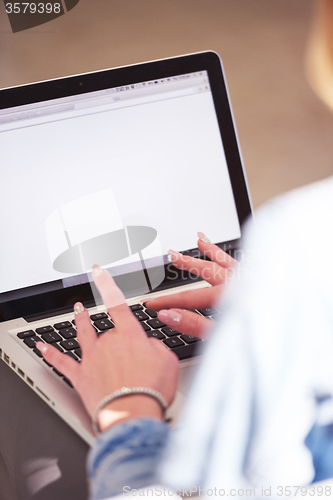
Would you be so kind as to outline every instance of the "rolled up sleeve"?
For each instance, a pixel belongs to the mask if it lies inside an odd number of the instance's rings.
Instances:
[[[109,429],[99,436],[90,452],[87,465],[90,484],[91,500],[99,500],[120,494],[129,489],[139,489],[149,485],[158,484],[158,469],[166,444],[170,430],[164,422],[153,419],[138,419],[124,422]]]

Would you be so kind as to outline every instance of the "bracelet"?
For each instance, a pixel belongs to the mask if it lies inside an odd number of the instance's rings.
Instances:
[[[101,400],[96,409],[93,416],[92,421],[92,426],[95,433],[98,436],[101,432],[98,423],[98,416],[100,412],[106,405],[115,400],[127,396],[141,394],[149,396],[156,400],[160,405],[164,416],[165,413],[168,407],[168,405],[162,394],[152,388],[139,386],[130,388],[126,387],[122,387],[121,389],[115,391]]]

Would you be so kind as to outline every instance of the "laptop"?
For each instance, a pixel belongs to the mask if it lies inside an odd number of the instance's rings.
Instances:
[[[178,333],[170,329],[164,333],[153,312],[145,309],[142,299],[208,285],[197,277],[173,266],[166,251],[171,248],[195,257],[203,257],[197,249],[197,231],[202,231],[224,250],[233,253],[239,248],[242,237],[242,225],[252,212],[220,58],[215,52],[203,52],[188,55],[9,88],[0,91],[0,154],[2,169],[0,192],[2,242],[0,248],[0,357],[6,364],[90,445],[95,439],[89,418],[77,394],[66,379],[43,361],[34,347],[37,338],[52,343],[79,361],[81,353],[76,338],[73,304],[81,300],[89,311],[98,336],[113,326],[91,280],[91,266],[96,263],[109,270],[126,295],[129,304],[149,336],[156,336],[178,355],[181,365],[180,387],[171,412],[177,413],[186,392],[186,381],[203,342],[183,340]],[[200,313],[211,317],[214,311],[208,309]]]

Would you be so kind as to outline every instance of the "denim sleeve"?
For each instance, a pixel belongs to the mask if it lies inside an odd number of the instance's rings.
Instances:
[[[90,484],[91,500],[99,500],[123,493],[125,487],[138,489],[158,482],[158,469],[166,444],[170,430],[168,426],[162,421],[147,418],[131,420],[110,428],[97,439],[89,454],[87,467]]]

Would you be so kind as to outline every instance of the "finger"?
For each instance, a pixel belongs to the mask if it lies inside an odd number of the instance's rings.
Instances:
[[[42,354],[45,360],[71,381],[74,386],[76,385],[79,375],[80,364],[76,361],[65,354],[59,352],[56,348],[51,345],[46,344],[42,342],[37,342],[36,346]]]
[[[118,288],[113,279],[111,275],[105,270],[96,265],[92,268],[92,275],[95,283],[101,295],[103,302],[107,309],[116,307],[120,305],[126,304],[126,300],[124,295],[122,291]]]
[[[130,331],[133,329],[137,330],[138,322],[126,302],[125,296],[115,283],[112,277],[107,271],[102,269],[98,266],[94,266],[92,273],[94,281],[101,296],[104,304],[107,308],[109,314],[116,325],[117,329],[121,329],[125,331]]]
[[[183,255],[173,250],[168,251],[171,257],[171,261],[177,268],[181,269],[185,269],[189,272],[198,276],[199,276],[209,283],[213,285],[217,285],[225,282],[227,274],[227,270],[223,267],[221,267],[216,263]]]
[[[175,308],[194,309],[198,309],[210,307],[217,303],[223,289],[223,285],[217,285],[217,286],[184,291],[151,299],[145,302],[147,308],[155,310]]]
[[[77,336],[83,355],[91,349],[97,340],[96,332],[92,326],[88,311],[84,307],[81,302],[77,302],[74,306],[75,324],[77,331]]]
[[[199,250],[207,256],[207,257],[220,266],[227,269],[234,266],[238,262],[228,254],[221,249],[216,245],[212,244],[208,238],[202,233],[198,231],[198,246]]]
[[[162,342],[158,339],[153,337],[149,337],[148,340],[156,349],[162,351],[164,354],[165,352],[170,350],[167,346],[167,345]]]
[[[174,361],[179,365],[179,359],[177,355],[165,344],[158,339],[153,337],[149,337],[148,340],[154,347],[158,351],[160,351],[164,355],[168,355],[168,356],[172,355],[174,357]]]
[[[171,309],[159,311],[157,318],[168,326],[176,330],[181,333],[198,337],[204,337],[207,333],[212,324],[211,320],[200,315],[196,313],[190,311],[179,309]]]

